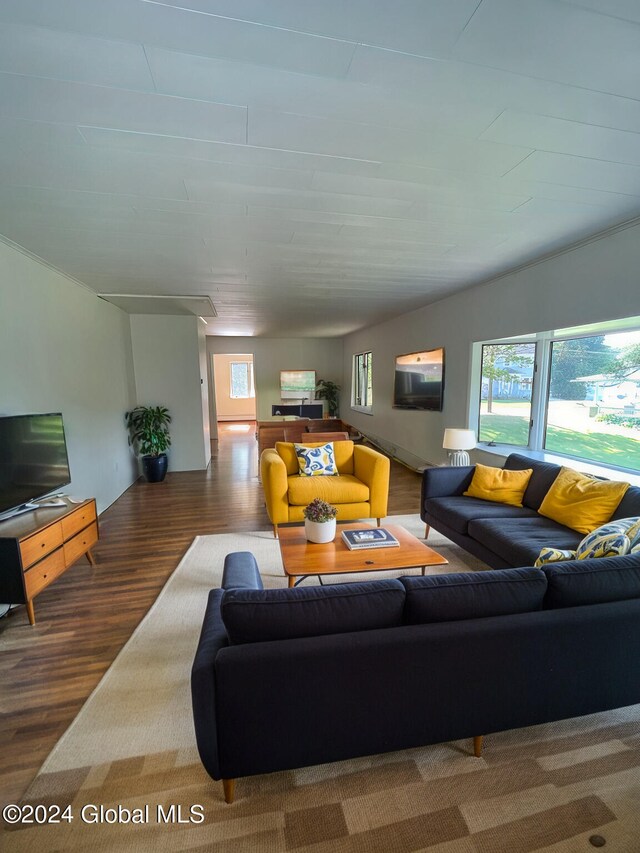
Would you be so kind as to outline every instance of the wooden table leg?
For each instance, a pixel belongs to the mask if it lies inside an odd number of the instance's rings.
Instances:
[[[295,580],[294,576],[290,575],[288,577],[288,588],[293,588],[295,585]]]
[[[90,549],[86,551],[86,555],[89,563],[92,567],[96,567],[96,562],[94,557]]]
[[[35,616],[33,602],[32,600],[27,600],[26,605],[27,613],[30,625],[34,626],[35,622]]]

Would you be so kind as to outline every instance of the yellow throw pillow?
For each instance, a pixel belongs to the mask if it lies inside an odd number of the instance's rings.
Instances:
[[[571,469],[563,467],[546,495],[538,511],[542,515],[584,534],[589,533],[609,521],[629,486],[627,482],[603,481],[592,478]]]
[[[532,473],[532,469],[518,470],[508,470],[477,464],[468,490],[464,492],[464,495],[518,507],[522,507],[523,496]]]

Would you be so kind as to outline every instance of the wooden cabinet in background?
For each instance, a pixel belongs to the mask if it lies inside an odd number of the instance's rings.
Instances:
[[[96,565],[90,549],[99,539],[97,515],[95,499],[89,499],[80,504],[72,504],[65,500],[65,507],[43,508],[0,522],[0,602],[7,604],[25,604],[30,624],[35,624],[33,600],[36,596],[82,556],[86,555],[91,565]]]

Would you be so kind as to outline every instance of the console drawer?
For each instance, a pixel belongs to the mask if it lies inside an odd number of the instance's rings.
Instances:
[[[21,541],[20,546],[22,565],[24,569],[34,564],[62,544],[63,540],[62,528],[60,523],[55,523],[43,529],[36,534]]]
[[[98,534],[97,525],[95,522],[64,544],[64,561],[69,566],[81,556],[85,554],[98,540]]]
[[[83,529],[96,519],[96,510],[95,503],[91,501],[64,518],[61,521],[63,537],[64,541],[70,539],[74,534]]]
[[[66,566],[64,558],[63,550],[60,548],[49,556],[45,558],[28,570],[25,574],[25,585],[27,597],[29,599],[33,598],[56,578],[65,571]]]

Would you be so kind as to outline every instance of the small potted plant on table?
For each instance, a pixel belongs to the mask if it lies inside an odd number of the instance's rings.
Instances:
[[[126,425],[129,430],[129,444],[134,446],[137,453],[142,456],[142,464],[143,472],[147,482],[160,482],[164,480],[167,471],[168,463],[166,451],[171,444],[168,425],[171,421],[171,415],[166,407],[138,406],[125,414]]]
[[[305,534],[308,541],[320,544],[330,542],[334,540],[336,533],[336,522],[337,508],[317,497],[302,511],[305,519]]]

